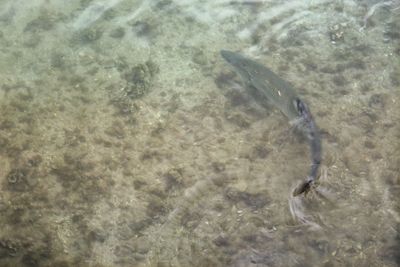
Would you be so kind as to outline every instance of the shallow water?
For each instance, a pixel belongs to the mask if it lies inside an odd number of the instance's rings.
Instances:
[[[391,1],[391,5],[375,6],[383,1],[253,1],[249,0],[229,1],[156,0],[64,1],[59,0],[13,1],[2,0],[0,8],[0,266],[397,266],[400,259],[400,216],[399,211],[400,179],[400,108],[400,18],[398,1]],[[289,124],[286,118],[271,105],[257,102],[218,53],[222,49],[237,51],[264,64],[291,83],[310,108],[323,138],[323,160],[317,191],[293,199],[290,192],[306,177],[310,164],[308,143]]]

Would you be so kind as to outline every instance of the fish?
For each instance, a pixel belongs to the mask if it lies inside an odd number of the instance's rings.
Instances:
[[[302,132],[309,142],[311,158],[312,163],[307,178],[293,190],[293,196],[297,196],[303,194],[307,194],[316,184],[318,176],[318,171],[320,167],[322,159],[322,148],[320,132],[308,106],[297,94],[294,88],[287,82],[274,73],[273,71],[261,64],[238,53],[221,49],[220,54],[233,68],[236,73],[240,76],[245,86],[251,88],[264,97],[273,105],[277,108],[289,119],[289,123],[297,128]]]

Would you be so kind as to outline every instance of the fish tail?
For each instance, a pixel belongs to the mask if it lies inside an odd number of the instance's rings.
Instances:
[[[309,178],[303,182],[298,186],[295,188],[292,194],[294,197],[303,194],[307,194],[310,190],[312,186],[315,181],[315,179],[311,179]]]

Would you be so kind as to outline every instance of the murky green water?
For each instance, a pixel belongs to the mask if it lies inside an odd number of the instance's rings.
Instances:
[[[400,14],[398,1],[264,1],[120,0],[98,1],[84,0],[64,1],[58,0],[14,1],[0,0],[0,266],[396,266],[400,260],[400,169]],[[310,107],[323,138],[323,159],[318,188],[320,193],[293,198],[290,193],[307,175],[310,164],[308,142],[291,128],[286,118],[275,107],[257,102],[219,55],[221,49],[237,51],[267,66],[293,85],[299,95]]]

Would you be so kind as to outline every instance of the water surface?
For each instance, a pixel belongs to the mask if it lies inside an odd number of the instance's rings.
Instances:
[[[0,6],[0,266],[397,266],[399,261],[400,129],[400,18],[398,1],[271,1],[113,0],[107,1],[73,0],[3,1]],[[309,105],[323,138],[323,160],[318,187],[324,198],[314,193],[294,199],[290,195],[296,185],[306,178],[310,162],[308,144],[289,124],[286,118],[271,105],[257,102],[219,55],[221,49],[239,52],[262,63],[292,84],[299,95]]]

